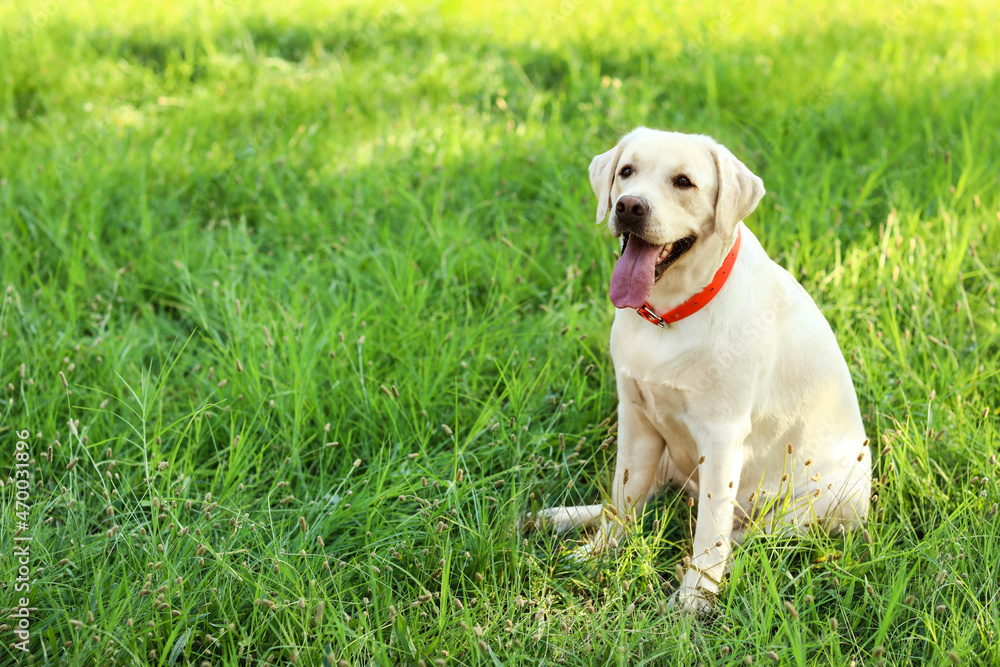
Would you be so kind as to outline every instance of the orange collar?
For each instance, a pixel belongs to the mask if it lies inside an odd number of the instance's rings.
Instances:
[[[728,279],[737,258],[741,244],[741,227],[738,226],[736,239],[731,249],[711,281],[702,291],[678,306],[660,316],[656,315],[647,301],[637,310],[638,314],[650,322],[660,327],[666,327],[695,313],[708,304],[721,289]]]

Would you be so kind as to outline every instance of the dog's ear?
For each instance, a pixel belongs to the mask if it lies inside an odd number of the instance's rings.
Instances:
[[[621,142],[612,149],[593,158],[589,168],[591,186],[598,200],[597,204],[596,223],[600,224],[608,214],[611,204],[610,196],[611,188],[623,146]]]
[[[751,214],[765,193],[762,180],[754,174],[725,147],[717,144],[713,152],[718,174],[718,192],[715,211],[716,233],[723,239],[730,238],[738,223]]]

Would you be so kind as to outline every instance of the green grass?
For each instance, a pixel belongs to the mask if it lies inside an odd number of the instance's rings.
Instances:
[[[54,2],[0,4],[0,441],[8,468],[0,495],[0,607],[17,604],[15,433],[30,430],[31,633],[30,654],[18,651],[10,620],[0,629],[0,664],[64,665],[503,664],[816,665],[1000,664],[1000,468],[987,460],[1000,449],[1000,331],[996,310],[1000,273],[1000,10],[994,2],[706,4],[616,8],[553,0],[475,11],[456,1],[415,5],[305,2]],[[613,311],[605,292],[618,245],[592,223],[595,205],[585,176],[589,159],[637,124],[714,135],[763,178],[769,193],[748,222],[774,259],[798,276],[830,321],[848,360],[876,452],[877,497],[867,531],[839,539],[754,536],[738,549],[714,619],[702,621],[661,612],[689,543],[694,510],[670,493],[649,509],[643,534],[591,567],[571,568],[559,554],[574,541],[513,531],[520,511],[563,503],[594,502],[611,472],[615,443],[604,446],[617,402],[607,341]]]

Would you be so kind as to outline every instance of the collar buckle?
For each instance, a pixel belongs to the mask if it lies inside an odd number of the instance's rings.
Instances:
[[[651,309],[648,304],[644,303],[640,308],[636,309],[637,313],[649,322],[662,328],[669,326],[667,322],[653,311]]]

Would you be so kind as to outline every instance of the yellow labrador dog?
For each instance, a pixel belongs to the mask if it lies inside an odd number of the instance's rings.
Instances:
[[[871,456],[849,371],[830,326],[808,294],[790,274],[773,262],[742,220],[753,211],[765,192],[762,181],[724,147],[710,138],[638,128],[590,163],[590,180],[597,199],[598,224],[610,213],[608,226],[623,248],[610,280],[610,297],[617,309],[610,340],[619,400],[619,445],[609,504],[546,509],[534,521],[563,532],[577,526],[599,526],[577,555],[597,554],[639,527],[642,509],[648,498],[667,485],[680,486],[697,499],[697,523],[687,569],[673,602],[688,611],[706,611],[719,588],[732,548],[752,525],[764,530],[822,528],[836,533],[859,525],[867,517],[871,478]]]

